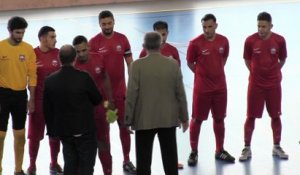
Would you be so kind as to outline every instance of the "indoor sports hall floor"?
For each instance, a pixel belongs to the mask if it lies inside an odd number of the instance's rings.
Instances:
[[[300,39],[299,31],[300,1],[296,0],[250,1],[242,0],[184,1],[176,1],[148,3],[134,3],[117,5],[36,10],[30,10],[14,12],[0,12],[0,39],[5,39],[8,35],[6,28],[8,18],[15,15],[25,16],[29,23],[24,40],[31,43],[34,47],[38,45],[37,33],[40,27],[47,25],[53,26],[57,32],[57,47],[71,42],[74,37],[79,34],[91,37],[100,31],[97,19],[98,14],[101,10],[108,9],[114,13],[116,20],[115,30],[127,35],[132,46],[133,56],[137,58],[142,47],[142,42],[144,33],[152,30],[152,23],[158,20],[166,20],[169,24],[169,36],[168,41],[173,44],[179,49],[182,63],[182,69],[189,107],[189,111],[191,114],[193,75],[186,65],[185,57],[188,41],[202,33],[201,19],[205,13],[212,13],[216,15],[218,24],[217,32],[227,36],[230,42],[230,53],[226,67],[228,90],[228,106],[226,122],[226,129],[225,148],[238,159],[243,147],[243,127],[246,109],[246,96],[248,77],[248,72],[242,58],[244,40],[249,35],[256,32],[256,17],[259,12],[266,11],[272,14],[274,27],[273,31],[282,34],[287,39],[288,57],[286,64],[282,70],[283,74],[282,89],[283,87],[282,114],[283,129],[281,145],[289,155],[289,160],[280,160],[272,157],[272,136],[269,117],[265,111],[263,118],[257,121],[253,137],[252,148],[253,156],[251,160],[245,163],[225,164],[214,160],[215,144],[211,118],[202,125],[199,146],[199,158],[198,165],[193,168],[187,167],[187,160],[190,151],[188,131],[184,134],[178,129],[178,145],[179,161],[184,164],[184,169],[179,171],[179,175],[299,175],[300,151],[300,100],[300,47],[297,43]],[[113,175],[123,175],[121,146],[118,137],[118,129],[116,124],[111,124],[111,135],[113,162]],[[14,167],[12,130],[9,129],[5,144],[3,163],[3,175],[12,174]],[[41,144],[37,166],[39,175],[48,175],[49,162],[48,139],[44,139]],[[156,139],[153,152],[152,175],[164,175],[161,161],[159,145]],[[23,167],[25,171],[29,163],[28,150],[28,145],[26,145]],[[98,158],[95,168],[95,175],[103,175]],[[135,165],[135,148],[133,135],[131,157]],[[61,153],[58,161],[63,163]]]

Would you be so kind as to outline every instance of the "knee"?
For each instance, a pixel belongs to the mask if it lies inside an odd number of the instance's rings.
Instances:
[[[97,145],[99,152],[108,151],[110,148],[108,144],[104,141],[99,141],[98,140]]]

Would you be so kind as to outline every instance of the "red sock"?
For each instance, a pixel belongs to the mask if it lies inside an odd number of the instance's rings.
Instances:
[[[50,154],[51,156],[51,165],[53,166],[57,165],[57,160],[58,154],[60,150],[60,140],[57,138],[53,137],[49,137]]]
[[[244,136],[245,146],[250,146],[253,132],[255,125],[255,118],[251,117],[247,117],[246,121],[244,125]]]
[[[273,140],[274,144],[278,144],[279,146],[281,139],[281,134],[282,126],[280,117],[272,117],[271,119],[271,123],[273,134]]]
[[[112,157],[110,153],[110,150],[98,150],[98,155],[102,165],[104,175],[111,175],[112,173]]]
[[[30,139],[29,140],[29,150],[30,162],[29,169],[36,169],[36,161],[38,153],[40,142],[40,140]]]
[[[131,145],[130,140],[130,135],[127,130],[126,128],[122,127],[120,127],[120,137],[123,151],[124,161],[124,162],[128,162],[130,159],[129,160],[130,145]]]
[[[215,135],[216,145],[216,152],[218,153],[222,151],[223,150],[224,138],[225,129],[224,125],[224,121],[223,119],[219,120],[215,119],[213,122],[213,126]]]
[[[202,121],[192,118],[190,125],[190,145],[193,151],[199,150],[198,149],[198,143],[200,131],[200,126],[201,128]]]

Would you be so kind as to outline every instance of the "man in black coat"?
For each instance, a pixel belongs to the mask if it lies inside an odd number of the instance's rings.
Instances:
[[[75,69],[73,65],[76,55],[75,49],[70,45],[63,45],[59,51],[59,55],[62,66],[60,70],[52,74],[46,79],[45,83],[43,107],[47,129],[47,134],[51,136],[56,136],[60,137],[63,145],[63,154],[65,163],[64,168],[64,175],[73,175],[77,174],[84,175],[92,175],[94,170],[97,145],[95,132],[94,111],[94,106],[98,104],[102,101],[102,97],[89,74]]]

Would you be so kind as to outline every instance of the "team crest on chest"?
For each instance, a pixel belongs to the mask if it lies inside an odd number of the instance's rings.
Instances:
[[[224,53],[224,48],[222,47],[219,48],[219,53],[222,54]]]
[[[101,68],[99,67],[95,67],[95,72],[96,74],[100,74],[101,72]]]
[[[58,61],[54,59],[53,59],[51,64],[53,65],[51,66],[57,67],[58,65]]]
[[[19,59],[21,62],[25,61],[25,55],[19,55]]]
[[[271,47],[270,52],[272,55],[276,54],[276,48],[272,48]]]
[[[123,51],[122,50],[122,47],[119,43],[116,47],[116,51],[119,52]]]

